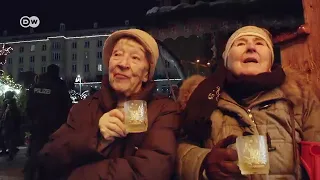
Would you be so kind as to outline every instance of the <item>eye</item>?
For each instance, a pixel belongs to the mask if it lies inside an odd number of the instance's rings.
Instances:
[[[116,52],[115,54],[114,52],[114,56],[120,56],[120,53]]]
[[[236,46],[244,46],[246,44],[243,42],[240,42],[236,43]]]
[[[117,57],[117,56],[121,56],[123,53],[120,51],[114,51],[112,54],[112,56]]]
[[[138,56],[132,56],[132,59],[136,60],[140,60],[140,57]]]
[[[256,42],[256,45],[265,45],[265,43],[261,42]]]

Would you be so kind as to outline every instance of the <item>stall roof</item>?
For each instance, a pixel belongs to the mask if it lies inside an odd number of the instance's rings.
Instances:
[[[213,18],[218,20],[217,25],[219,21],[224,22],[238,22],[244,25],[255,25],[267,28],[274,34],[278,34],[287,31],[296,30],[300,25],[304,24],[304,20],[302,0],[217,0],[213,2],[208,2],[198,1],[194,4],[188,4],[184,3],[174,6],[155,7],[147,11],[145,25],[147,27],[153,27],[162,28],[169,27],[168,25],[173,22],[176,24],[180,22],[184,24],[191,19],[206,18]],[[232,32],[234,29],[230,29]]]
[[[208,2],[198,1],[194,4],[181,3],[175,6],[170,6],[154,7],[146,12],[146,16],[157,16],[166,14],[175,15],[181,14],[194,16],[209,15],[220,16],[225,17],[229,16],[233,17],[236,15],[245,16],[245,15],[258,13],[259,14],[272,14],[276,16],[279,15],[289,15],[287,14],[296,15],[303,15],[303,11],[302,0],[217,0],[213,2]]]

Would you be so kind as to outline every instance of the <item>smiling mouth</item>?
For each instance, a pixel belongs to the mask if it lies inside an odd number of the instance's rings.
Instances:
[[[125,79],[129,78],[129,77],[123,74],[120,74],[118,73],[114,75],[117,79]]]
[[[244,60],[243,63],[259,63],[257,62],[259,61],[254,58],[248,58]]]

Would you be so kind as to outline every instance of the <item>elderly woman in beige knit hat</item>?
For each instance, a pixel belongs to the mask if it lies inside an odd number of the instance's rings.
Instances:
[[[253,135],[262,135],[266,137],[268,146],[270,165],[269,179],[302,179],[301,166],[298,145],[300,141],[313,141],[320,142],[320,125],[318,121],[320,116],[320,104],[318,98],[304,79],[299,78],[299,74],[288,70],[284,71],[281,66],[274,64],[274,53],[270,34],[267,30],[253,26],[247,26],[237,30],[228,40],[223,55],[224,60],[223,65],[219,66],[218,70],[200,84],[192,94],[185,109],[185,114],[182,124],[188,142],[180,143],[178,149],[178,165],[177,169],[181,180],[214,179],[264,179],[266,175],[242,175],[236,162],[238,160],[237,151],[233,148],[233,144],[238,136]]]
[[[105,42],[103,50],[103,59],[108,72],[102,83],[102,89],[74,106],[71,110],[67,122],[51,136],[51,140],[41,151],[39,160],[41,165],[41,179],[57,179],[61,177],[66,177],[70,180],[95,180],[104,179],[123,180],[138,179],[161,180],[171,179],[174,171],[176,148],[176,138],[175,133],[179,127],[178,105],[168,98],[161,98],[154,95],[155,84],[152,80],[159,54],[157,43],[148,33],[137,29],[115,31]],[[143,100],[147,101],[148,121],[148,128],[146,132],[136,133],[128,133],[124,123],[123,103],[128,100]]]

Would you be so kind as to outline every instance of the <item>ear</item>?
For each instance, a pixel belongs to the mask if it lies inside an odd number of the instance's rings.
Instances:
[[[273,65],[274,65],[270,59],[270,63],[268,71],[269,72],[273,71],[272,70]]]
[[[149,73],[147,69],[145,69],[143,73],[143,76],[142,80],[143,82],[147,82],[149,78]]]

